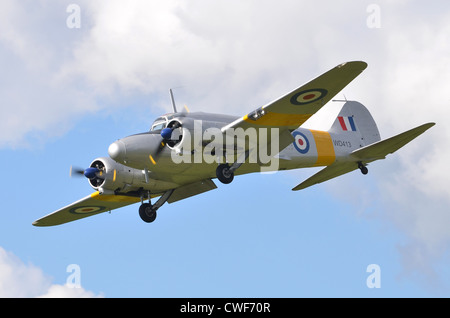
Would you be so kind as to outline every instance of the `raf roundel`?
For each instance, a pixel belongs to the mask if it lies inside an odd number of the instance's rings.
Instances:
[[[96,206],[85,206],[83,207],[77,207],[70,210],[71,213],[78,214],[88,214],[98,212],[105,210],[105,208],[104,207]]]
[[[296,105],[303,105],[311,103],[323,98],[327,95],[328,91],[324,89],[311,89],[309,90],[305,90],[297,93],[292,96],[290,100],[291,104]]]
[[[294,140],[295,139],[293,143],[295,148],[298,152],[302,154],[306,154],[309,150],[310,146],[309,141],[305,135],[297,131],[293,133]]]

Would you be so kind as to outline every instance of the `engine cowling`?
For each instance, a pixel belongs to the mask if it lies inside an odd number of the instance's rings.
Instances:
[[[184,151],[188,150],[189,151],[196,149],[199,146],[201,146],[201,142],[202,136],[203,131],[201,121],[196,121],[191,118],[178,118],[168,122],[170,123],[166,126],[172,130],[171,139],[167,142],[167,146],[172,150],[179,151],[183,150]],[[194,136],[197,132],[198,136]]]
[[[165,140],[168,146],[172,149],[178,145],[183,141],[184,135],[185,124],[181,121],[179,119],[175,119],[171,121],[170,121],[165,129],[162,130],[161,135]],[[170,131],[170,136],[166,133],[166,138],[164,133],[168,131]]]
[[[146,184],[142,170],[131,168],[116,162],[109,158],[104,157],[95,159],[91,164],[89,168],[95,168],[100,171],[92,178],[89,178],[90,185],[96,190],[103,192],[116,191],[127,192],[133,190],[133,187],[137,189]]]

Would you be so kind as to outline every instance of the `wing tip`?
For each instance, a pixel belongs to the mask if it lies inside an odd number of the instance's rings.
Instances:
[[[437,124],[433,122],[429,122],[424,124],[423,124],[412,129],[409,131],[415,130],[419,132],[418,136],[422,134],[428,130],[429,129],[436,125]]]
[[[302,184],[300,184],[290,190],[295,191],[297,191],[302,190],[306,188],[305,186],[302,186]]]
[[[366,69],[368,67],[368,63],[363,61],[347,61],[349,62],[345,62],[338,65],[337,68],[341,68],[347,65],[351,65],[356,67],[362,71]]]
[[[38,227],[46,227],[56,225],[60,225],[58,224],[47,224],[40,219],[37,220],[32,223],[33,226]]]

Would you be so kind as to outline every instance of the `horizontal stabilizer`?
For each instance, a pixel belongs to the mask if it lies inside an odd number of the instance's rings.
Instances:
[[[427,123],[390,138],[377,142],[354,151],[350,155],[350,161],[342,162],[336,162],[320,171],[292,189],[294,191],[301,190],[311,186],[331,179],[355,170],[359,168],[358,162],[365,164],[376,160],[383,159],[388,155],[396,151],[435,125],[435,123]]]
[[[354,151],[350,154],[358,161],[369,162],[380,159],[384,159],[387,155],[393,153],[417,137],[422,134],[427,130],[435,125],[435,123],[427,123],[390,138],[383,140],[377,142]]]
[[[331,179],[347,173],[352,171],[358,169],[358,165],[353,162],[340,163],[336,162],[331,165],[321,170],[317,173],[292,189],[294,191],[301,190],[311,186]]]

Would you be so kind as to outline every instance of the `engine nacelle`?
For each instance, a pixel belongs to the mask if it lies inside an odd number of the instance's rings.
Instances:
[[[184,138],[184,134],[187,124],[186,126],[186,121],[189,121],[189,119],[183,118],[182,120],[178,119],[174,119],[169,122],[166,128],[161,132],[161,136],[164,138],[163,134],[164,130],[168,130],[169,129],[171,130],[171,134],[169,140],[166,140],[167,144],[171,149],[175,148],[181,144]]]
[[[142,170],[131,168],[116,162],[109,158],[104,157],[102,158],[98,158],[93,161],[90,166],[92,168],[97,168],[100,172],[94,177],[89,179],[90,185],[96,190],[103,192],[115,191],[126,192],[148,185],[146,182],[145,177]]]

